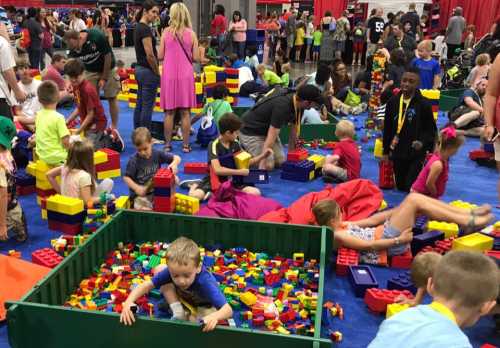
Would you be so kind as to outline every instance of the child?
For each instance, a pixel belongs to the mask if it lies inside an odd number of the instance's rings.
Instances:
[[[36,115],[42,108],[37,96],[37,90],[41,83],[41,81],[34,79],[31,73],[31,70],[27,61],[22,60],[17,62],[16,63],[16,72],[20,79],[18,83],[21,90],[25,92],[26,96],[26,100],[21,104],[14,105],[13,109],[14,113],[14,121],[19,123],[27,130],[33,133],[34,132],[35,118]],[[16,100],[13,91],[12,93],[13,97],[12,100]]]
[[[207,115],[210,108],[213,115],[212,116],[218,125],[220,119],[224,114],[233,112],[231,105],[225,100],[229,93],[228,89],[223,85],[218,85],[213,88],[213,92],[212,96],[214,100],[213,102],[207,103],[204,106],[202,113],[202,115]]]
[[[179,156],[153,149],[152,138],[150,131],[144,127],[137,127],[132,134],[132,141],[137,151],[129,160],[127,164],[124,180],[130,190],[130,195],[134,209],[148,210],[152,210],[153,192],[151,181],[153,177],[162,164],[168,164],[173,173],[176,174],[178,166],[181,161]]]
[[[200,62],[201,66],[209,65],[211,62],[211,61],[207,56],[207,51],[209,47],[209,40],[206,38],[202,38],[199,42],[199,52]]]
[[[212,274],[208,272],[203,265],[198,245],[193,241],[184,237],[179,237],[169,245],[166,255],[168,266],[161,265],[156,268],[154,277],[142,283],[134,288],[124,303],[120,318],[120,322],[126,325],[131,325],[136,321],[131,308],[137,300],[156,288],[161,291],[173,314],[171,319],[193,321],[202,320],[204,324],[203,331],[208,332],[215,328],[219,320],[225,320],[231,318],[233,313],[231,308]],[[196,310],[196,318],[194,314],[186,318],[185,310],[181,301],[186,302]]]
[[[74,119],[79,115],[81,121],[80,128],[76,130],[76,135],[84,133],[85,137],[92,141],[95,149],[99,149],[103,147],[100,141],[107,126],[107,121],[102,104],[96,89],[84,76],[84,65],[79,59],[70,59],[65,66],[65,72],[69,77],[75,97],[76,109],[70,115],[67,120],[67,124],[71,124]]]
[[[8,241],[8,230],[14,230],[17,242],[25,242],[28,236],[27,231],[27,227],[24,213],[17,199],[16,192],[15,173],[16,169],[15,162],[10,152],[12,140],[16,135],[16,129],[14,123],[6,117],[0,117],[0,241]]]
[[[266,86],[272,87],[276,85],[281,85],[282,81],[280,77],[274,72],[266,68],[264,64],[259,64],[257,67],[257,74],[263,85]]]
[[[319,56],[321,45],[322,34],[321,27],[319,24],[313,34],[313,62],[318,62],[319,60]]]
[[[432,52],[432,41],[428,40],[424,40],[418,44],[417,48],[418,54],[418,58],[414,58],[412,62],[411,61],[411,66],[415,67],[419,69],[420,81],[419,89],[439,89],[441,81],[440,74],[441,71],[439,62],[432,58],[431,54]]]
[[[446,30],[441,30],[434,40],[435,50],[435,51],[439,56],[441,61],[442,59],[446,59],[447,55],[447,46],[445,42],[445,38]]]
[[[282,85],[284,88],[288,88],[290,84],[290,75],[289,75],[291,68],[291,64],[288,62],[281,66],[282,74],[281,78],[282,84]]]
[[[427,292],[427,284],[429,279],[433,277],[435,271],[438,264],[442,258],[442,255],[435,252],[426,252],[424,253],[419,253],[413,260],[410,271],[412,282],[417,289],[417,293],[413,299],[409,299],[403,295],[399,296],[396,300],[397,303],[408,304],[413,307],[422,303],[423,298]]]
[[[500,276],[497,266],[494,261],[485,255],[477,252],[463,251],[452,251],[443,256],[438,264],[433,276],[428,280],[427,290],[433,298],[433,302],[429,305],[421,305],[405,310],[386,320],[381,325],[376,337],[368,347],[373,348],[382,347],[387,348],[408,346],[409,341],[412,347],[472,347],[467,336],[460,330],[475,324],[481,316],[486,315],[495,305],[499,289]]]
[[[238,69],[244,66],[245,66],[245,64],[243,60],[239,58],[237,54],[233,53],[231,53],[225,61],[225,66],[228,67],[235,69]]]
[[[464,50],[472,50],[475,43],[475,37],[476,29],[475,25],[468,25],[467,28],[465,35],[464,46]]]
[[[338,137],[339,141],[333,152],[332,156],[327,156],[323,170],[324,180],[327,181],[344,182],[359,178],[360,176],[361,161],[358,147],[353,139],[355,135],[355,128],[353,122],[346,120],[340,120],[336,126],[335,135]]]
[[[50,166],[59,166],[64,163],[67,157],[67,150],[69,147],[69,142],[70,134],[65,121],[64,116],[57,112],[56,108],[59,101],[59,91],[57,85],[51,81],[43,81],[37,92],[39,101],[42,105],[42,110],[39,111],[35,120],[35,137],[36,145],[35,150],[38,158]]]
[[[305,25],[303,22],[299,22],[297,26],[295,38],[295,61],[300,63],[301,59],[301,54],[304,43],[305,33]]]
[[[255,46],[254,45],[247,47],[247,51],[249,55],[245,58],[245,62],[250,68],[254,74],[255,74],[257,66],[259,65],[259,62],[257,54],[257,50]]]
[[[65,165],[58,167],[52,169],[46,173],[47,178],[56,192],[64,196],[82,199],[86,203],[98,203],[100,200],[100,194],[104,192],[111,193],[113,186],[113,180],[108,178],[103,180],[99,185],[96,185],[94,162],[94,148],[92,144],[88,139],[83,141],[75,141],[71,146],[68,152],[68,157]],[[61,184],[57,183],[56,177],[61,177]]]
[[[217,38],[212,38],[210,41],[210,45],[207,50],[206,56],[212,61],[216,61],[219,57],[217,55],[217,51],[218,43]]]
[[[220,156],[224,156],[241,151],[241,147],[237,139],[242,123],[241,119],[233,113],[226,113],[219,119],[219,137],[208,145],[208,163],[221,182],[227,181],[229,176],[246,176],[250,173],[248,169],[234,169],[221,166],[219,159]],[[181,183],[181,187],[189,188],[189,196],[203,200],[207,199],[211,189],[210,177],[208,176],[201,180],[186,180]],[[250,160],[250,166],[257,164],[273,153],[269,148],[266,152]],[[251,186],[241,186],[237,188],[249,194],[260,195],[260,190]]]
[[[121,47],[121,48],[125,48],[126,46],[126,35],[127,27],[124,18],[122,18],[121,21],[122,22],[120,26]]]
[[[412,240],[412,229],[414,225],[416,216],[424,215],[433,220],[456,223],[468,233],[479,230],[491,223],[494,217],[491,213],[491,208],[488,204],[472,210],[454,207],[435,199],[416,193],[410,193],[397,208],[392,209],[377,213],[368,218],[353,222],[343,222],[341,209],[334,200],[324,200],[317,203],[312,210],[318,225],[330,227],[334,232],[334,241],[337,246],[341,246],[361,251],[361,262],[376,264],[387,264],[387,255],[391,256],[403,254]]]
[[[430,157],[411,188],[413,192],[417,192],[434,198],[438,199],[444,194],[448,180],[449,166],[448,162],[450,157],[456,154],[459,149],[463,144],[465,140],[464,135],[458,135],[454,127],[448,126],[441,131],[440,138],[440,146],[439,151],[435,153]]]
[[[360,66],[363,53],[365,38],[365,29],[362,21],[358,21],[353,31],[353,49],[354,53],[353,60],[353,65],[355,65]]]
[[[117,72],[120,78],[120,81],[123,81],[129,79],[129,75],[125,67],[125,63],[121,60],[117,60],[116,64],[117,68]]]
[[[476,58],[475,63],[475,67],[471,71],[468,76],[465,82],[466,85],[472,87],[476,86],[479,81],[484,78],[487,78],[491,65],[490,55],[488,53],[479,54]]]

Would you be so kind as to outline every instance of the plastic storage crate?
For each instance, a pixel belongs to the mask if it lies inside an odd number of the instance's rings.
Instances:
[[[289,348],[313,347],[322,348],[331,347],[331,341],[320,338],[326,255],[331,252],[332,232],[324,227],[301,226],[226,219],[214,219],[180,215],[127,211],[120,211],[111,221],[102,227],[81,246],[62,262],[19,301],[7,303],[8,309],[7,318],[9,341],[13,348],[36,347],[65,348],[70,346],[74,348],[101,347],[129,347],[156,346],[161,340],[165,346],[178,347],[230,347],[253,348],[258,347]],[[89,276],[95,267],[103,261],[107,253],[115,248],[119,241],[171,241],[181,235],[194,239],[199,245],[221,244],[225,247],[243,246],[251,250],[283,255],[289,257],[295,252],[303,252],[305,258],[320,260],[320,275],[314,337],[277,334],[263,331],[219,326],[211,333],[203,333],[196,323],[174,321],[144,317],[139,317],[131,328],[120,324],[118,314],[105,312],[72,309],[61,305],[84,278]]]

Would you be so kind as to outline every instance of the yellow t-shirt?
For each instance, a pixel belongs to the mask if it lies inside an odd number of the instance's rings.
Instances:
[[[59,165],[65,162],[67,157],[67,151],[62,144],[62,138],[70,135],[70,133],[66,126],[66,122],[63,115],[54,110],[42,109],[37,114],[35,119],[36,135],[36,154],[38,155],[39,159],[50,165]]]
[[[282,82],[281,78],[274,72],[266,69],[264,73],[263,78],[267,83],[270,86],[278,84],[281,84]]]
[[[303,28],[300,28],[296,30],[296,33],[295,46],[300,46],[304,45],[304,41],[305,33]]]

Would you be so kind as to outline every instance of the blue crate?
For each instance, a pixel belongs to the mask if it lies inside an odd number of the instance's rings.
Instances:
[[[349,279],[353,288],[356,297],[363,297],[367,289],[372,288],[378,288],[379,286],[378,282],[369,266],[357,265],[359,266],[349,266]]]
[[[387,285],[387,289],[390,290],[407,290],[415,294],[417,290],[411,278],[410,271],[406,271],[406,272],[401,273],[388,280]]]
[[[269,175],[267,171],[265,170],[251,169],[248,176],[233,176],[233,183],[237,184],[238,185],[245,185],[264,184],[268,184],[269,182]]]
[[[431,231],[415,236],[414,236],[412,241],[411,244],[412,254],[415,255],[426,246],[432,246],[436,241],[445,239],[444,238],[444,233],[439,231]]]
[[[15,176],[15,181],[17,186],[32,186],[36,184],[36,178],[33,176],[27,173],[22,169],[18,169]]]

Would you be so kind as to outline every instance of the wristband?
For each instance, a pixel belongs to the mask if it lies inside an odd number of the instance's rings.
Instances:
[[[399,237],[395,237],[397,238],[394,238],[395,246],[396,246],[400,245],[400,241]]]

